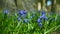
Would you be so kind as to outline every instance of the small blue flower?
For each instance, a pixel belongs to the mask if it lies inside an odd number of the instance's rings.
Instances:
[[[27,13],[27,11],[25,10],[19,10],[18,14],[19,13],[21,15],[23,15]]]
[[[41,17],[40,15],[40,18],[46,18],[45,14],[44,13]]]
[[[7,10],[4,10],[4,14],[9,14],[9,10],[5,9]]]
[[[23,15],[23,13],[24,15],[23,10],[19,10],[21,11],[17,12],[21,15]]]
[[[48,20],[47,16],[46,18],[45,16],[45,20]]]
[[[43,12],[42,10],[42,15],[45,14],[44,10]]]
[[[48,20],[48,19],[45,14],[46,13],[42,12],[42,16],[39,17],[46,20]]]
[[[28,19],[24,19],[23,22],[27,22],[25,23],[29,22]]]
[[[26,17],[26,14],[22,14],[24,15],[21,15],[21,17]]]
[[[37,21],[38,23],[42,22],[39,18]]]
[[[48,20],[48,18],[44,15],[43,15],[39,17],[46,20]]]
[[[28,12],[25,10],[22,12],[25,14]]]
[[[42,23],[37,24],[41,27],[42,27]]]
[[[18,21],[20,21],[20,17],[18,17]]]

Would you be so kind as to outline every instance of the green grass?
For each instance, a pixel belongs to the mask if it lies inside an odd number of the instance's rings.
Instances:
[[[20,21],[17,20],[18,16],[17,12],[16,14],[15,12],[15,16],[11,14],[3,14],[3,12],[1,12],[0,15],[0,34],[50,34],[51,32],[58,31],[60,30],[59,27],[60,29],[60,16],[57,14],[55,14],[51,15],[47,13],[46,15],[48,18],[48,20],[46,21],[41,22],[43,23],[42,27],[40,27],[36,21],[41,14],[42,13],[35,13],[37,14],[33,17],[35,18],[30,19],[31,14],[32,15],[29,11],[27,14],[26,18],[29,19],[30,22],[29,23],[25,23],[21,22],[23,21],[23,19],[22,17]],[[50,16],[49,17],[49,15],[50,15]]]

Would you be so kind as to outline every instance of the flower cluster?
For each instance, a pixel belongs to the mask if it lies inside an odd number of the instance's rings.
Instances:
[[[42,20],[40,19],[43,19],[48,20],[48,19],[45,14],[45,12],[42,12],[42,14],[38,19],[37,21],[40,27],[42,27]]]
[[[42,20],[38,18],[37,22],[40,23],[42,22]]]
[[[3,11],[4,13],[5,14],[9,14],[9,9],[8,11],[7,9]]]
[[[42,12],[42,15],[38,18],[48,20],[48,18],[46,16],[45,12]]]
[[[18,12],[19,16],[24,18],[25,16],[26,18],[27,11],[25,10],[18,10]]]
[[[28,15],[26,15],[27,13],[27,11],[25,10],[18,10],[18,12],[17,16],[18,14],[17,19],[19,21],[22,19],[23,22],[25,23],[29,23],[29,21],[31,21],[36,18],[35,16],[37,15],[34,13],[28,17],[30,17],[30,19],[29,19],[26,17],[24,17]],[[42,27],[42,19],[47,20],[49,19],[47,18],[44,11],[42,11],[42,15],[37,19],[37,21],[40,27]],[[9,10],[4,10],[4,14],[8,14],[9,12]],[[23,17],[25,18],[21,18],[22,17]],[[15,15],[16,15],[16,14],[15,13]]]
[[[25,10],[19,10],[18,14],[19,13],[21,15],[23,15],[27,13],[27,11]]]

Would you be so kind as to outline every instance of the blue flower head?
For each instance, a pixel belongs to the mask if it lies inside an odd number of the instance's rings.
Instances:
[[[29,22],[28,19],[24,19],[23,22],[27,22],[25,23]]]
[[[37,24],[41,27],[42,27],[42,23]]]
[[[41,17],[40,15],[40,18],[45,18],[46,17],[44,13]]]
[[[39,17],[46,20],[48,20],[48,19],[45,14],[45,12],[42,12],[42,15]]]
[[[23,13],[24,15],[23,10],[19,10],[19,12],[17,12],[21,15],[23,15]]]
[[[39,17],[46,20],[48,20],[48,18],[44,15],[43,15]]]
[[[22,12],[25,14],[28,12],[25,10]]]
[[[8,11],[7,9],[3,11],[4,13],[5,14],[9,14],[9,9]]]
[[[20,17],[18,17],[18,21],[20,21]]]
[[[43,12],[42,10],[42,15],[45,14],[44,10]]]
[[[45,16],[45,20],[48,20],[47,16],[46,18]]]
[[[19,13],[21,15],[23,15],[27,13],[27,11],[25,10],[19,10],[18,14]]]
[[[38,23],[42,22],[39,18],[37,21]]]
[[[23,18],[27,17],[26,16],[25,14],[20,16]]]

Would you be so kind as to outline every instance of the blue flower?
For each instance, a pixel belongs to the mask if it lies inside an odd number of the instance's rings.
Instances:
[[[27,22],[25,23],[29,22],[28,19],[24,19],[23,22]]]
[[[23,13],[24,15],[23,10],[19,10],[19,12],[17,12],[21,15],[23,15]]]
[[[42,27],[42,23],[37,24],[41,27]]]
[[[27,13],[27,11],[23,10],[19,10],[18,14],[19,13],[21,15],[23,15]]]
[[[40,15],[40,18],[45,18],[46,17],[44,13],[41,17]]]
[[[9,9],[8,11],[7,9],[3,11],[4,13],[5,14],[9,14]]]
[[[48,20],[48,19],[45,14],[46,13],[42,13],[42,16],[39,17],[46,20]]]
[[[42,10],[42,15],[45,14],[44,10],[43,12]]]
[[[37,21],[38,23],[42,22],[39,18]]]
[[[20,21],[20,17],[18,17],[18,21]]]
[[[45,16],[45,20],[48,20],[47,16],[46,18]]]
[[[25,10],[22,12],[25,14],[28,12]]]

